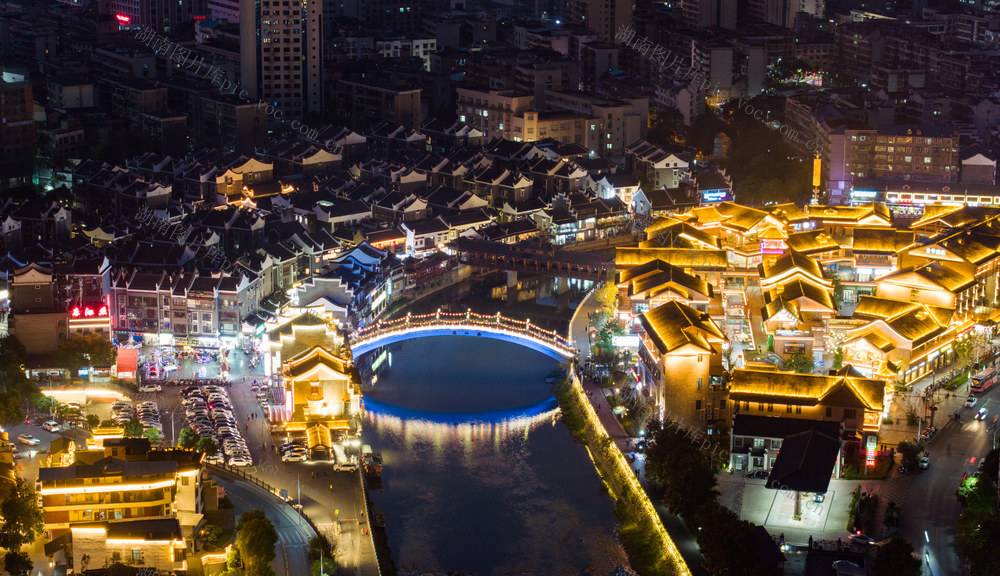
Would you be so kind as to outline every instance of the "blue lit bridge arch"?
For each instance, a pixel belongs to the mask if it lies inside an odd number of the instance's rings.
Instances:
[[[540,352],[560,361],[565,361],[576,356],[578,352],[566,338],[553,331],[546,330],[530,323],[530,319],[520,320],[505,317],[498,313],[494,315],[481,315],[469,311],[465,313],[448,313],[439,311],[431,314],[417,315],[410,314],[388,321],[380,321],[354,332],[350,337],[350,345],[353,356],[357,358],[376,348],[400,341],[431,336],[473,336],[508,341]]]

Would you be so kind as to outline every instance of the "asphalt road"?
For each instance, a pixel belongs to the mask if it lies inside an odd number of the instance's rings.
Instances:
[[[963,510],[955,495],[964,474],[976,471],[979,461],[991,448],[993,433],[988,427],[994,416],[1000,414],[1000,388],[995,388],[980,396],[977,407],[961,409],[962,424],[951,421],[942,427],[929,444],[931,466],[926,470],[913,473],[902,508],[903,520],[902,535],[924,559],[925,575],[958,575],[967,573],[952,544],[954,536],[954,523]],[[984,421],[974,420],[975,412],[984,407],[990,409],[990,416]]]
[[[247,510],[262,509],[273,524],[278,535],[275,558],[270,564],[278,575],[296,576],[309,574],[308,553],[309,540],[316,535],[311,527],[288,505],[261,487],[225,473],[214,475],[233,503],[238,516]]]

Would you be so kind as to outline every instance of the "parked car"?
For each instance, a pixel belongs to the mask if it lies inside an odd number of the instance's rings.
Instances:
[[[158,384],[148,384],[150,383],[144,385],[139,388],[139,392],[149,393],[154,392],[160,392],[163,388]]]
[[[308,457],[306,453],[301,451],[290,451],[283,454],[281,458],[283,462],[300,462],[308,460]]]
[[[825,493],[816,493],[818,494],[814,494],[813,501],[816,503],[821,503],[825,501]]]
[[[928,455],[924,455],[920,460],[918,465],[920,469],[928,469],[930,464],[930,460]]]
[[[34,446],[39,444],[40,440],[29,434],[22,434],[18,436],[18,441],[26,445]]]
[[[978,399],[977,398],[973,396],[969,396],[966,401],[965,404],[966,407],[975,407],[978,401]]]
[[[56,432],[61,429],[61,425],[57,422],[53,420],[51,420],[42,424],[42,428],[50,432]]]

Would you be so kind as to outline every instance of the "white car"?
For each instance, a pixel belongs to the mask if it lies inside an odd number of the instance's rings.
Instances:
[[[308,460],[308,456],[304,452],[296,451],[290,451],[283,454],[281,458],[283,462],[300,462]]]
[[[61,429],[61,425],[57,422],[53,420],[51,420],[42,424],[43,429],[49,432],[56,432]]]
[[[160,385],[156,384],[147,384],[140,387],[139,392],[149,393],[152,392],[159,392],[163,389]]]
[[[234,457],[230,458],[229,465],[237,467],[248,467],[253,465],[251,460],[247,458],[241,457]]]
[[[978,399],[977,398],[973,396],[969,396],[965,403],[966,408],[967,407],[975,407],[978,401]]]
[[[20,443],[27,445],[34,446],[39,444],[40,440],[29,434],[22,434],[17,437]]]

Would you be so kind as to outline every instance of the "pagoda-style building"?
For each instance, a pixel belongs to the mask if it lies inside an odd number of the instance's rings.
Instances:
[[[280,430],[291,436],[305,436],[314,459],[329,457],[335,444],[341,444],[360,435],[361,409],[361,391],[359,375],[351,360],[340,357],[321,346],[315,346],[298,354],[281,365],[284,379],[286,419],[279,423]]]

